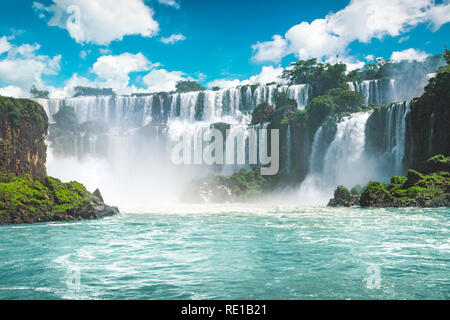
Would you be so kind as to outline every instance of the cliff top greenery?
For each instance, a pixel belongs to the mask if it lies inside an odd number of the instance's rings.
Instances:
[[[334,64],[317,62],[317,59],[311,59],[307,60],[301,60],[290,64],[290,67],[285,69],[282,74],[282,79],[284,79],[290,84],[310,84],[313,89],[313,96],[319,96],[325,94],[328,90],[339,87],[345,87],[348,79],[345,73],[347,68],[345,64],[341,63]]]
[[[27,99],[18,99],[0,96],[0,114],[6,114],[8,118],[11,122],[13,126],[19,125],[21,119],[35,119],[37,123],[42,130],[47,130],[48,122],[48,118],[42,106],[35,102],[31,100]]]

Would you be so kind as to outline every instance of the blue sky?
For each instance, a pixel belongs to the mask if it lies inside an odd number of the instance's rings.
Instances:
[[[0,94],[25,97],[32,84],[49,89],[54,96],[70,95],[72,85],[110,86],[119,92],[170,90],[179,79],[195,79],[208,86],[217,85],[223,87],[247,83],[272,82],[291,61],[314,57],[324,61],[334,61],[336,55],[352,69],[373,58],[380,57],[403,59],[422,59],[428,54],[441,53],[448,42],[450,11],[448,1],[414,0],[293,1],[248,0],[244,1],[226,0],[203,1],[197,0],[35,0],[17,0],[0,2]],[[166,39],[179,39],[172,43]],[[75,22],[68,28],[68,22]]]

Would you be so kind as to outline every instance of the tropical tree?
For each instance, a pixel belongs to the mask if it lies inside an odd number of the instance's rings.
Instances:
[[[45,90],[40,90],[34,85],[33,85],[30,90],[30,93],[33,98],[48,98],[49,96],[49,91]]]
[[[198,82],[194,81],[186,80],[185,81],[181,81],[177,82],[176,87],[176,91],[180,93],[187,92],[197,91],[201,91],[205,90],[205,88],[201,86]]]

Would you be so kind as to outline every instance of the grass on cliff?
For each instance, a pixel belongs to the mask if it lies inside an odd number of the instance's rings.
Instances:
[[[75,182],[64,183],[57,179],[49,177],[43,182],[37,180],[33,180],[29,174],[21,177],[10,175],[0,176],[0,214],[31,213],[35,213],[49,215],[66,212],[89,201],[91,196],[84,186],[79,183]]]

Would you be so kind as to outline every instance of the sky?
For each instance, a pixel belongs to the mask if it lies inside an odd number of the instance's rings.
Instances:
[[[263,84],[278,80],[283,70],[292,62],[302,59],[316,58],[325,62],[344,62],[349,70],[361,67],[379,57],[401,60],[424,60],[428,55],[442,53],[445,45],[449,44],[450,24],[450,0],[354,0],[350,1],[250,0],[23,0],[6,1],[2,0],[0,6],[0,95],[19,97],[27,97],[32,84],[50,91],[51,98],[71,96],[75,85],[112,88],[118,93],[172,91],[179,80],[195,80],[208,87],[218,86],[222,88],[246,84]]]

